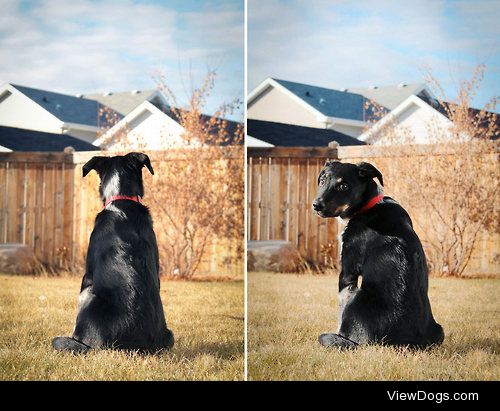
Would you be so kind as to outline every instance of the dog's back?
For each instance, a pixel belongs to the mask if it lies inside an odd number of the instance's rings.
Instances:
[[[107,176],[104,171],[99,173],[101,177],[101,195],[106,204],[104,208],[96,217],[94,228],[90,238],[86,262],[86,271],[82,281],[76,325],[72,337],[58,337],[52,342],[56,349],[84,352],[91,348],[108,347],[149,351],[155,351],[173,346],[173,335],[166,325],[160,294],[158,247],[149,210],[138,201],[142,195],[142,175],[139,174],[142,166],[134,166],[135,157],[128,159],[113,157],[120,161],[119,170],[129,167],[128,188],[123,184],[116,191],[122,190],[127,191],[126,195],[111,195],[111,200],[106,200],[111,191],[109,185],[120,186],[113,178],[119,173]],[[134,178],[140,179],[136,185],[130,185],[130,180]],[[153,172],[147,156],[143,155],[147,160],[148,168]],[[130,195],[130,191],[136,196],[136,200]]]
[[[441,343],[444,337],[443,329],[434,320],[428,297],[428,270],[425,255],[420,241],[413,228],[411,220],[406,210],[389,197],[384,197],[383,201],[376,205],[372,210],[350,221],[343,235],[343,242],[348,248],[350,244],[356,244],[353,249],[357,253],[342,255],[346,260],[353,259],[362,261],[360,268],[363,278],[362,288],[370,297],[376,296],[378,309],[388,315],[372,316],[373,321],[372,326],[387,343],[399,345],[424,346]]]
[[[91,281],[91,290],[92,298],[80,309],[73,337],[91,346],[112,346],[135,349],[153,349],[168,348],[172,342],[166,327],[163,309],[159,293],[159,273],[158,250],[150,216],[147,208],[137,203],[124,200],[115,202],[112,206],[98,214],[90,241],[84,283]]]

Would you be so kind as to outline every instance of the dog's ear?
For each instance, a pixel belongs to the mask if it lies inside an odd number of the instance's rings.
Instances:
[[[129,153],[128,156],[132,158],[141,168],[145,166],[146,166],[152,175],[154,175],[154,171],[151,164],[149,157],[146,154],[133,152],[134,153]]]
[[[85,164],[84,164],[82,169],[83,171],[83,177],[84,177],[92,170],[96,170],[99,174],[102,170],[102,169],[104,162],[108,157],[102,156],[94,156]]]
[[[372,164],[364,162],[361,162],[356,165],[358,169],[358,174],[361,179],[368,179],[377,178],[380,182],[380,183],[383,187],[383,179],[382,175],[379,170],[375,168]]]

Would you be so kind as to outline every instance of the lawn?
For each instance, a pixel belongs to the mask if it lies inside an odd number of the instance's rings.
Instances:
[[[162,281],[161,294],[168,326],[175,333],[175,347],[169,352],[158,355],[145,355],[107,350],[96,351],[82,356],[57,352],[50,347],[53,336],[69,335],[73,328],[76,315],[77,300],[81,279],[74,277],[25,277],[0,275],[0,380],[244,380],[244,281],[199,282]]]
[[[321,347],[317,341],[319,333],[337,331],[337,295],[338,277],[331,275],[299,275],[249,272],[248,280],[248,380],[500,380],[500,279],[461,279],[431,278],[429,293],[435,319],[443,326],[446,336],[442,346],[426,351],[414,351],[404,348],[368,346],[349,351]]]

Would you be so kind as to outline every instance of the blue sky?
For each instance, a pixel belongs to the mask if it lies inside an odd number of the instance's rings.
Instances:
[[[16,0],[1,0],[0,29],[0,83],[7,82],[71,94],[155,88],[154,74],[161,70],[180,102],[185,102],[193,87],[201,84],[209,68],[217,70],[218,74],[213,95],[207,103],[205,113],[213,113],[221,103],[244,98],[244,0],[166,0],[162,1],[128,0],[40,0],[36,1]],[[230,118],[242,120],[242,108]]]
[[[248,0],[248,90],[250,91],[268,76],[326,87],[336,88],[423,82],[426,67],[430,67],[443,88],[447,99],[453,100],[461,82],[470,78],[475,66],[480,63],[486,64],[485,76],[472,106],[480,108],[491,98],[500,94],[500,0],[453,1],[433,0],[404,1],[374,0],[349,1],[333,0]]]

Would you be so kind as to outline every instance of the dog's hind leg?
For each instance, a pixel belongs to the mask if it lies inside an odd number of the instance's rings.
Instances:
[[[427,339],[424,344],[426,347],[429,346],[439,345],[443,343],[444,337],[444,332],[442,326],[437,323],[433,320],[432,321],[430,325],[429,324],[427,335]]]
[[[353,341],[338,334],[328,333],[319,335],[319,343],[324,346],[327,347],[350,348],[355,348],[359,345]]]
[[[61,351],[70,351],[74,353],[85,353],[91,349],[91,347],[74,339],[70,337],[57,337],[52,340],[52,345],[54,349]]]
[[[174,344],[174,335],[170,329],[167,329],[165,334],[164,341],[164,348],[168,350],[172,348]]]

